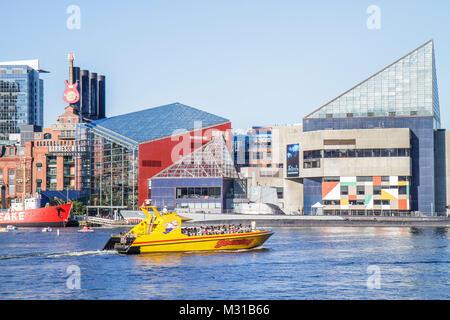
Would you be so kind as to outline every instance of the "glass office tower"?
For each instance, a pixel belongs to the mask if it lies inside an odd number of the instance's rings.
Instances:
[[[21,125],[30,125],[43,126],[43,80],[39,78],[39,73],[44,71],[39,69],[38,60],[26,60],[24,61],[18,61],[4,62],[0,63],[0,144],[9,144],[9,134],[14,133],[19,133]]]
[[[435,168],[442,167],[442,158],[437,156],[441,141],[438,137],[440,126],[440,111],[433,40],[430,40],[419,47],[311,113],[303,119],[303,132],[326,130],[341,130],[358,129],[409,128],[411,140],[411,169],[409,191],[409,211],[419,211],[426,215],[434,215],[438,212],[445,212],[445,195],[445,188],[435,187],[442,185],[441,177],[446,175],[435,172]],[[306,213],[313,204],[322,200],[322,184],[325,177],[319,177],[304,178],[304,206]]]

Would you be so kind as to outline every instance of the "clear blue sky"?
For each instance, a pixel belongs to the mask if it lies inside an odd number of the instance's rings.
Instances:
[[[442,127],[450,127],[449,93],[450,77],[450,1],[302,1],[232,0],[224,1],[204,0],[110,1],[100,0],[44,1],[15,0],[0,2],[0,27],[2,31],[0,61],[38,58],[42,68],[52,72],[41,76],[45,82],[45,126],[54,123],[65,107],[62,97],[64,82],[68,77],[67,53],[75,52],[75,65],[106,76],[107,117],[175,102],[180,102],[230,119],[235,129],[258,125],[299,123],[305,115],[430,39],[434,39],[440,96]],[[369,5],[377,5],[381,11],[381,30],[369,30],[365,24],[370,15],[365,12]],[[70,15],[65,12],[69,5],[78,5],[81,11],[81,29],[72,31],[65,26]]]

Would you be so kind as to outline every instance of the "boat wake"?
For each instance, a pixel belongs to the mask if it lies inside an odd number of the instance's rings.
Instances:
[[[40,253],[28,253],[17,255],[4,256],[0,256],[0,260],[16,259],[25,258],[38,257],[49,258],[55,258],[72,257],[90,255],[99,255],[118,254],[117,251],[111,250],[89,250],[85,251],[66,251],[62,252]]]

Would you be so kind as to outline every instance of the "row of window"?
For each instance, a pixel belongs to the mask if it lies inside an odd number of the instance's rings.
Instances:
[[[371,186],[372,189],[373,187],[373,195],[381,195],[382,188],[385,189],[389,188],[392,189],[398,189],[398,194],[403,195],[401,194],[406,195],[408,191],[408,190],[407,186],[388,186],[390,187],[382,186]],[[365,186],[356,186],[356,194],[359,195],[365,195]],[[348,195],[349,193],[348,188],[350,187],[346,186],[340,186],[340,194],[343,195]]]
[[[374,178],[373,176],[357,176],[356,178],[356,182],[372,182]],[[340,182],[341,177],[340,179],[339,175],[334,177],[323,177],[323,181],[326,182]],[[407,176],[398,176],[397,178],[399,182],[409,181],[411,177]],[[390,180],[390,176],[381,176],[380,178],[382,182],[389,182]]]
[[[390,148],[380,149],[376,149],[349,149],[317,150],[303,151],[303,158],[306,159],[332,158],[342,158],[375,157],[410,157],[410,149],[406,148]]]
[[[202,203],[197,202],[195,203],[177,203],[175,204],[175,208],[186,209],[220,209],[222,208],[222,204],[219,202],[200,202]]]
[[[219,187],[177,187],[176,190],[176,198],[179,199],[203,199],[220,198],[221,196],[221,188]]]
[[[40,147],[45,146],[63,146],[72,145],[76,144],[75,141],[37,141],[36,144],[36,146]]]
[[[361,199],[356,200],[348,200],[349,205],[365,205],[365,200],[363,199]],[[323,200],[323,204],[326,205],[341,205],[340,200]],[[373,203],[375,205],[390,205],[390,200],[374,200]]]

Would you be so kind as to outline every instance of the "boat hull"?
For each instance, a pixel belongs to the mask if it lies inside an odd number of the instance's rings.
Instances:
[[[158,240],[145,239],[145,237],[140,237],[136,239],[130,247],[127,253],[143,253],[166,252],[178,252],[201,251],[233,250],[248,249],[257,247],[263,244],[274,232],[262,231],[260,232],[256,232],[242,233],[201,236],[191,236],[181,237],[176,239]]]
[[[21,227],[64,227],[68,225],[72,204],[70,203],[56,206],[52,206],[34,209],[16,211],[6,212],[0,212],[0,226],[4,226],[11,225]]]

